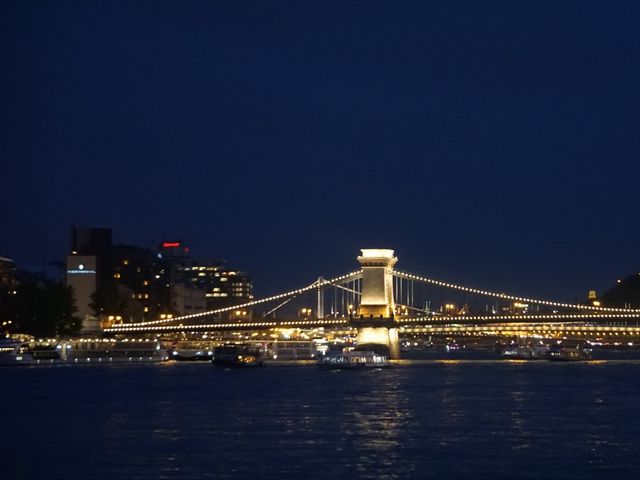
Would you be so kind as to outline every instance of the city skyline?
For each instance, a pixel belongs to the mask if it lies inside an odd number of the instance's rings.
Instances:
[[[640,12],[634,3],[581,9],[578,2],[513,6],[509,1],[483,7],[460,1],[460,10],[412,2],[396,9],[385,3],[315,5],[288,1],[277,5],[193,2],[176,11],[171,2],[102,5],[42,4],[39,8],[3,1],[4,109],[0,114],[5,193],[16,201],[1,210],[6,233],[0,241],[0,254],[27,265],[65,257],[71,225],[113,227],[116,242],[146,246],[180,236],[199,257],[223,257],[253,276],[257,294],[267,294],[310,282],[319,275],[342,274],[360,248],[386,247],[397,250],[400,265],[437,278],[521,294],[560,299],[582,298],[591,287],[600,292],[638,269],[636,179],[639,173],[637,131],[639,69],[636,54],[640,41],[635,22]]]
[[[638,476],[640,423],[632,416],[640,391],[640,256],[638,252],[640,152],[640,2],[572,0],[496,1],[286,0],[0,0],[0,363],[3,478],[51,478],[275,479],[552,478],[592,480]]]

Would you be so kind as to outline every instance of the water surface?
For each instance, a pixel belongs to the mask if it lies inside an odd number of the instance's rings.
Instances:
[[[161,479],[350,478],[561,478],[572,479],[635,478],[640,469],[640,361],[570,363],[477,361],[425,361],[404,363],[388,370],[331,372],[307,366],[281,366],[250,370],[220,370],[204,364],[168,364],[0,368],[2,432],[0,443],[4,478],[94,478]]]

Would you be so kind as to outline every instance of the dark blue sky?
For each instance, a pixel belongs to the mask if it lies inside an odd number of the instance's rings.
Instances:
[[[146,245],[165,239],[184,238],[196,257],[221,257],[253,274],[258,295],[308,283],[319,274],[330,275],[352,270],[359,247],[395,247],[401,269],[485,288],[564,299],[609,286],[619,277],[640,270],[638,181],[640,172],[640,2],[535,1],[349,2],[262,1],[34,2],[0,0],[0,149],[2,193],[0,251],[24,266],[67,254],[69,226],[112,226],[116,242]]]

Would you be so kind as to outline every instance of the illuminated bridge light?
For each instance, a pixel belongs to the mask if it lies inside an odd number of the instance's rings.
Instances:
[[[609,307],[601,307],[586,305],[579,305],[528,298],[486,291],[482,290],[448,283],[424,277],[420,277],[416,275],[394,270],[392,273],[397,277],[421,281],[422,282],[459,290],[497,298],[502,298],[517,301],[567,308],[597,311],[639,312],[640,310],[636,309],[625,309]]]
[[[315,282],[309,286],[284,293],[256,300],[242,304],[199,313],[164,319],[117,325],[115,325],[106,331],[125,331],[129,328],[140,326],[145,326],[161,324],[201,317],[228,312],[240,308],[246,308],[275,300],[293,296],[320,288],[332,285],[342,281],[351,281],[361,277],[363,271],[359,270],[354,272],[330,279],[325,279]]]
[[[452,322],[463,323],[502,323],[510,321],[518,321],[516,331],[529,331],[534,327],[523,325],[528,322],[537,320],[565,322],[570,320],[579,321],[619,318],[640,318],[640,310],[578,305],[523,297],[477,289],[436,280],[394,270],[392,274],[399,278],[404,278],[475,294],[514,301],[587,311],[588,313],[504,315],[481,315],[439,316],[435,315],[404,318],[398,319],[399,325],[403,323],[417,325],[426,332],[433,332],[433,324],[443,324]],[[104,331],[114,333],[121,333],[131,331],[177,331],[181,332],[198,331],[205,329],[243,329],[284,325],[293,327],[300,326],[328,326],[348,323],[348,319],[322,319],[279,322],[225,323],[189,324],[191,320],[205,318],[212,315],[231,311],[240,308],[247,308],[276,300],[293,297],[306,292],[361,278],[361,270],[326,280],[319,280],[308,286],[283,293],[237,305],[199,313],[164,319],[126,324],[114,325]],[[496,327],[480,326],[454,327],[445,327],[443,331],[496,332],[500,330]],[[613,330],[609,327],[597,327],[601,330],[620,332],[640,332],[639,327],[617,327]],[[574,326],[572,332],[577,332],[576,328],[586,332],[595,331],[594,327]],[[538,326],[539,331],[551,331],[545,326]],[[420,327],[419,324],[427,324],[427,327]]]

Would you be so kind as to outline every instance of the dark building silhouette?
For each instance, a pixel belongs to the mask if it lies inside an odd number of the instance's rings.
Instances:
[[[16,267],[14,261],[11,259],[3,257],[0,257],[0,288],[10,288],[18,285],[18,280]]]
[[[109,228],[81,228],[74,226],[71,231],[70,254],[81,256],[96,256],[96,287],[100,288],[103,284],[111,279],[113,275],[113,257],[112,230]]]
[[[77,306],[88,331],[97,327],[94,309],[99,308],[100,316],[126,322],[157,319],[164,315],[182,315],[246,303],[252,299],[251,279],[247,274],[224,266],[223,259],[201,262],[191,259],[189,249],[182,240],[164,241],[155,248],[148,248],[131,245],[113,245],[111,228],[83,228],[73,227],[71,234],[71,250],[67,260],[67,284],[73,286]],[[98,307],[92,299],[95,293],[101,300]]]

